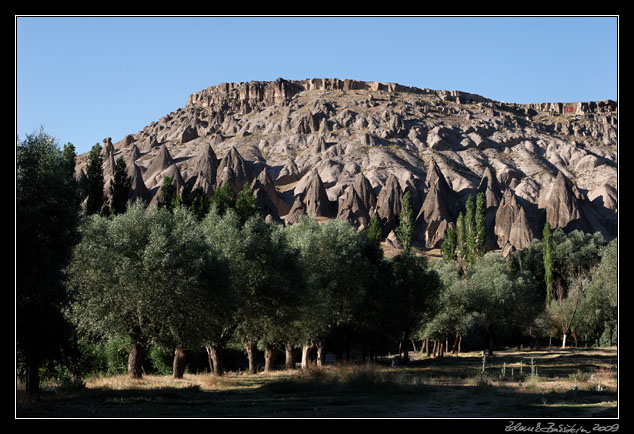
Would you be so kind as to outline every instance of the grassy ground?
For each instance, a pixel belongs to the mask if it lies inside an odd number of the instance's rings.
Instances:
[[[305,371],[278,371],[269,374],[241,375],[234,373],[218,378],[208,374],[186,374],[183,380],[175,380],[169,377],[147,375],[141,380],[131,380],[124,376],[102,377],[85,380],[85,387],[59,387],[35,400],[25,398],[21,385],[16,392],[16,417],[121,418],[199,417],[204,418],[349,418],[580,418],[617,417],[617,348],[542,351],[501,351],[483,361],[480,353],[471,353],[437,359],[415,358],[409,366],[387,366],[379,364],[351,365],[330,365]]]

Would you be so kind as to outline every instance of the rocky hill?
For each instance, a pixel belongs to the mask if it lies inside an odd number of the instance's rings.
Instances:
[[[368,224],[371,214],[378,213],[387,239],[397,241],[391,233],[398,223],[403,191],[411,190],[416,214],[416,246],[425,249],[438,248],[448,225],[453,225],[468,195],[481,191],[486,195],[489,246],[507,251],[524,248],[533,237],[539,237],[546,218],[553,227],[600,232],[609,240],[617,235],[617,105],[616,101],[530,104],[503,103],[465,92],[413,88],[397,84],[333,79],[311,79],[296,81],[279,79],[269,82],[222,83],[190,95],[184,107],[166,115],[116,143],[104,138],[104,176],[109,183],[116,158],[123,155],[134,183],[130,196],[154,204],[164,176],[172,176],[179,191],[185,184],[202,188],[210,196],[217,186],[227,183],[237,191],[248,181],[269,219],[290,225],[305,213],[315,217],[347,219],[361,228]],[[84,176],[87,154],[78,155],[78,177]]]

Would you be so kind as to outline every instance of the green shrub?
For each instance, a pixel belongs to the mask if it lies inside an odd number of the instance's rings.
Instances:
[[[104,347],[104,352],[106,361],[107,371],[108,374],[121,374],[127,372],[127,367],[129,352],[131,345],[129,337],[117,337],[111,339]]]
[[[173,353],[169,351],[163,350],[158,347],[152,347],[149,352],[148,357],[154,370],[160,375],[169,375],[172,373],[173,365]]]
[[[102,344],[91,342],[81,339],[78,342],[78,347],[80,355],[75,366],[75,373],[82,376],[90,375],[94,375],[107,372],[108,368],[108,365],[105,346]]]

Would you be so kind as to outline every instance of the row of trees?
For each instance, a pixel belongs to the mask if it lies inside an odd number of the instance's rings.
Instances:
[[[256,372],[254,354],[258,348],[264,351],[268,370],[274,349],[284,350],[290,358],[294,348],[302,347],[302,366],[306,367],[310,350],[316,347],[318,364],[323,362],[326,341],[336,334],[372,353],[386,342],[407,342],[425,314],[431,314],[441,283],[424,258],[405,254],[390,260],[383,257],[378,244],[346,222],[334,220],[321,225],[309,217],[289,227],[268,224],[255,215],[243,222],[232,207],[220,215],[215,204],[201,222],[186,208],[168,209],[156,207],[146,211],[142,203],[134,203],[124,213],[111,218],[94,215],[81,225],[82,241],[77,245],[69,270],[69,284],[73,300],[68,314],[82,336],[100,340],[126,335],[132,343],[128,367],[131,376],[140,377],[143,358],[150,345],[175,349],[174,376],[181,376],[184,350],[206,346],[215,373],[222,374],[222,353],[231,338],[240,339],[248,356],[250,371]],[[293,358],[285,360],[288,366],[294,366]]]

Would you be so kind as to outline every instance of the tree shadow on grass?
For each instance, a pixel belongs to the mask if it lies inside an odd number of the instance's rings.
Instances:
[[[563,412],[569,417],[617,417],[617,394],[614,387],[599,388],[591,381],[577,387],[568,374],[582,371],[591,373],[602,367],[616,367],[616,356],[608,352],[571,351],[567,352],[500,352],[494,357],[486,359],[485,376],[481,373],[482,357],[467,356],[417,360],[406,366],[354,365],[311,370],[275,377],[264,374],[223,380],[220,390],[207,389],[195,384],[185,387],[142,388],[133,386],[122,390],[103,387],[93,387],[65,392],[45,393],[36,401],[18,400],[15,414],[20,418],[182,418],[347,418],[431,418],[560,417]],[[519,383],[514,376],[501,378],[502,366],[512,367],[522,362],[526,374],[531,374],[527,361],[532,357],[540,375],[533,377],[525,375]],[[557,376],[563,381],[550,383],[550,376]]]

